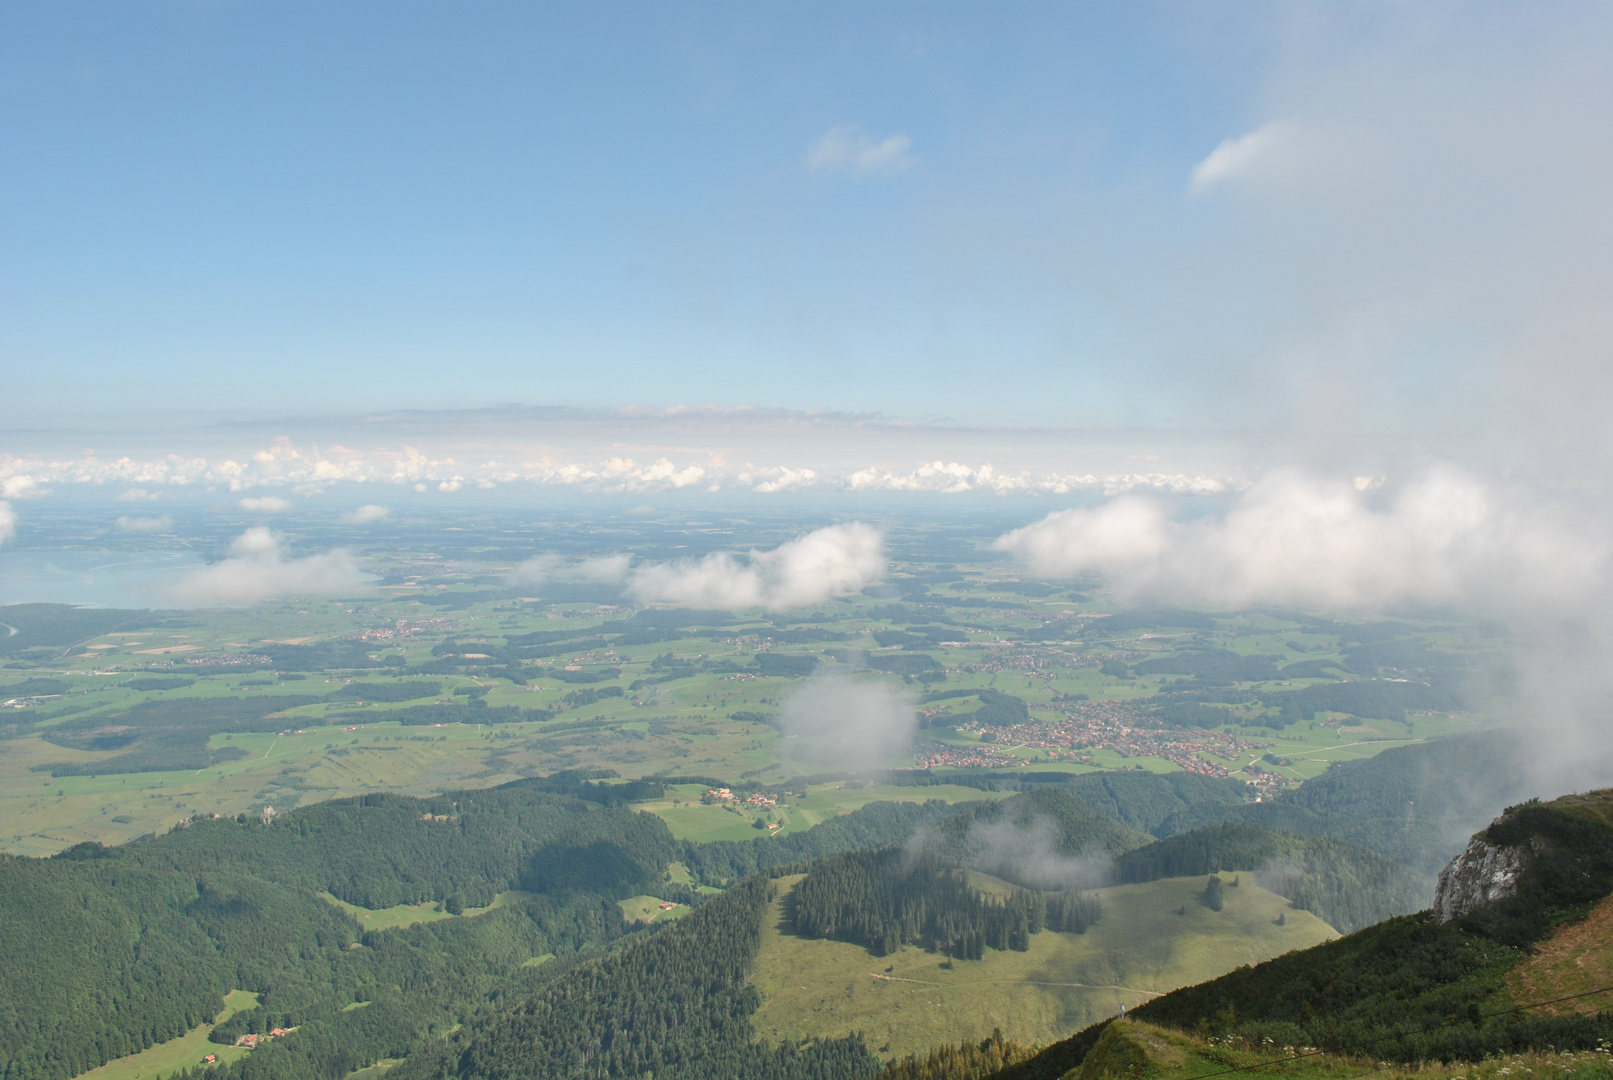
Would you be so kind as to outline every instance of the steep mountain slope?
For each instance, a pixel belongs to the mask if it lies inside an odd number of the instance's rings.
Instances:
[[[1613,790],[1512,806],[1476,838],[1443,875],[1435,910],[1389,920],[1331,943],[1289,955],[1169,994],[1136,1009],[1133,1017],[1180,1031],[1211,1032],[1254,1045],[1315,1046],[1334,1052],[1398,1061],[1476,1060],[1487,1054],[1532,1049],[1588,1049],[1613,1035],[1613,1018],[1605,998],[1587,997],[1597,1013],[1516,1009],[1538,999],[1519,996],[1532,985],[1554,997],[1572,963],[1576,982],[1585,982],[1577,958],[1607,956],[1607,942],[1597,934],[1613,884]],[[1004,1072],[1013,1077],[1058,1077],[1079,1063],[1103,1035],[1099,1024]],[[1588,986],[1573,993],[1610,990],[1605,986]]]

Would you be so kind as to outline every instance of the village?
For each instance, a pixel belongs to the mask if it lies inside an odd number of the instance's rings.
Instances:
[[[1092,764],[1092,750],[1109,750],[1128,758],[1153,757],[1168,761],[1185,771],[1225,779],[1232,774],[1223,761],[1235,761],[1249,751],[1266,747],[1232,734],[1208,729],[1144,726],[1144,717],[1130,704],[1112,701],[1057,702],[1066,719],[1059,723],[1030,722],[1006,726],[964,722],[956,730],[979,737],[980,745],[959,748],[931,742],[922,745],[916,759],[920,767],[1001,768],[1024,766],[1025,758],[1011,751],[1025,749],[1037,751],[1044,760]],[[1249,782],[1269,786],[1286,783],[1279,775],[1261,772]]]

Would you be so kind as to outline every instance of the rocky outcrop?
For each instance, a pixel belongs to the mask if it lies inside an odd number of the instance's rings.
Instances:
[[[1539,840],[1533,840],[1525,846],[1497,846],[1485,841],[1481,835],[1473,837],[1466,849],[1439,873],[1434,906],[1438,922],[1444,923],[1463,916],[1483,905],[1511,896],[1516,892],[1518,878],[1538,850]]]

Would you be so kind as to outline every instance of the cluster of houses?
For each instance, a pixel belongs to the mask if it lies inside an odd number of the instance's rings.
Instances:
[[[276,1027],[265,1033],[250,1033],[244,1034],[237,1038],[235,1045],[244,1047],[248,1049],[254,1049],[260,1045],[272,1039],[284,1036],[295,1030],[295,1027]]]
[[[755,792],[741,798],[727,787],[711,788],[704,792],[701,798],[702,803],[710,805],[728,803],[762,809],[769,809],[775,807],[778,801],[776,796]]]

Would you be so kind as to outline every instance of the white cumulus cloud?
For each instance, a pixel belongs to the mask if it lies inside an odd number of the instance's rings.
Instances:
[[[1000,538],[994,546],[1018,556],[1035,572],[1047,576],[1104,575],[1122,594],[1230,606],[1273,604],[1356,610],[1463,603],[1572,607],[1589,584],[1600,581],[1606,567],[1608,547],[1599,534],[1540,506],[1516,501],[1466,472],[1449,466],[1429,469],[1383,500],[1348,478],[1330,479],[1292,470],[1275,474],[1249,488],[1222,516],[1176,521],[1166,504],[1150,496],[1127,495],[1096,507],[1060,511]]]
[[[280,537],[264,526],[247,529],[231,546],[229,557],[187,574],[171,590],[172,600],[185,606],[246,605],[277,597],[297,595],[338,595],[363,589],[369,580],[350,551],[339,549],[301,558],[287,558]]]
[[[170,530],[172,526],[172,519],[168,514],[154,517],[144,517],[122,516],[117,518],[115,524],[120,531],[129,532],[164,532]]]
[[[254,513],[280,514],[293,510],[294,504],[288,500],[275,496],[260,496],[258,497],[244,497],[238,500],[237,504],[240,509]]]
[[[357,508],[344,516],[347,522],[353,524],[367,524],[383,520],[389,516],[390,510],[385,506],[374,504],[367,504]]]
[[[817,170],[847,172],[856,176],[889,175],[910,168],[918,160],[911,152],[912,138],[898,132],[879,140],[863,134],[853,125],[837,125],[812,142],[804,159],[808,167]]]
[[[819,529],[770,551],[753,550],[743,559],[727,553],[715,553],[699,559],[642,567],[631,575],[627,588],[640,601],[699,607],[739,609],[757,607],[780,610],[816,604],[832,596],[854,594],[881,578],[885,569],[883,534],[871,526],[856,522]]]
[[[9,500],[18,500],[45,496],[51,494],[50,490],[41,486],[33,477],[25,475],[8,477],[0,482],[0,497]]]
[[[14,538],[16,533],[17,517],[16,513],[9,503],[5,501],[0,501],[0,543],[4,543]]]

